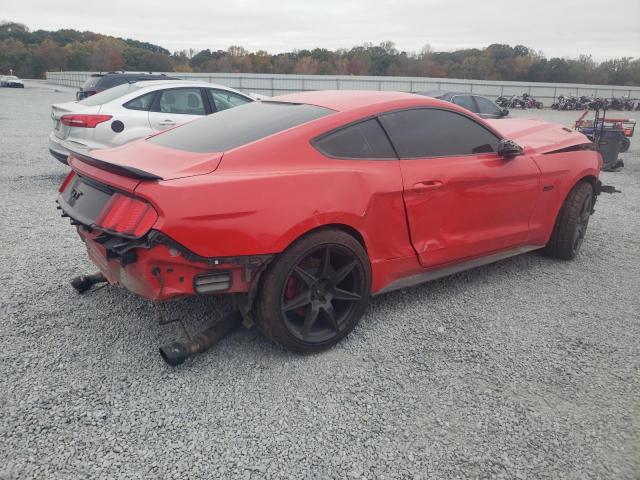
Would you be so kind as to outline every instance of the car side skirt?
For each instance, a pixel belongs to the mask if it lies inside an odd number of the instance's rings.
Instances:
[[[516,248],[469,260],[440,268],[433,269],[420,274],[414,275],[399,279],[387,285],[380,290],[372,294],[377,295],[390,292],[396,290],[410,287],[438,279],[467,270],[482,266],[521,254],[534,250],[542,248],[543,246],[526,245]]]

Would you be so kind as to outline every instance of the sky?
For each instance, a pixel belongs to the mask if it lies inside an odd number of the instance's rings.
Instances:
[[[581,54],[591,55],[597,60],[625,56],[640,57],[640,0],[510,0],[277,0],[200,1],[196,0],[106,0],[95,2],[84,0],[2,0],[0,19],[24,23],[32,30],[70,28],[151,42],[173,51],[185,49],[225,49],[231,45],[240,45],[251,51],[266,50],[271,53],[320,47],[330,49],[347,48],[367,42],[377,44],[390,39],[400,51],[419,52],[427,43],[435,51],[487,46],[493,43],[521,44],[543,53],[548,57],[576,57]]]

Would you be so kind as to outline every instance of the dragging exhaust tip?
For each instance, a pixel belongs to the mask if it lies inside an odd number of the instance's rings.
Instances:
[[[238,310],[227,315],[222,319],[214,322],[191,338],[178,340],[172,342],[159,348],[159,352],[163,360],[168,364],[172,366],[176,366],[182,364],[186,359],[195,354],[204,352],[219,342],[222,338],[242,324],[242,316]]]
[[[80,294],[84,293],[88,290],[94,285],[98,283],[102,283],[107,282],[107,280],[102,273],[98,272],[90,275],[81,275],[73,278],[70,283],[73,288]]]
[[[172,343],[159,348],[159,352],[162,358],[165,362],[171,366],[177,366],[183,363],[187,359],[189,355],[183,343],[176,342]]]

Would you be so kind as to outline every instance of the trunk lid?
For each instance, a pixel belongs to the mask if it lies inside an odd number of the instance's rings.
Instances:
[[[70,150],[69,164],[76,174],[58,196],[58,203],[64,212],[76,221],[88,226],[93,226],[105,206],[116,192],[126,192],[133,195],[142,181],[167,180],[210,173],[218,167],[223,153],[194,153],[175,150],[151,144],[141,140],[114,149],[76,151]]]
[[[224,153],[204,153],[190,152],[163,147],[142,139],[121,146],[109,149],[97,149],[86,151],[71,151],[71,165],[77,170],[93,177],[100,177],[104,172],[124,177],[138,181],[143,180],[168,180],[211,173],[217,169]]]
[[[550,123],[535,119],[524,119],[514,118],[511,119],[487,120],[487,123],[506,138],[514,141],[531,153],[536,153],[540,154],[547,153],[576,145],[591,143],[589,139],[581,133],[559,124]]]
[[[100,106],[88,106],[80,104],[77,102],[64,102],[66,103],[53,104],[51,107],[51,116],[53,124],[53,131],[55,136],[63,140],[69,137],[70,133],[75,127],[68,126],[61,123],[60,118],[66,114],[98,114],[100,110]]]

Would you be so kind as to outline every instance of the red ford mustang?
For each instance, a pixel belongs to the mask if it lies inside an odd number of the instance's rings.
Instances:
[[[410,286],[538,248],[561,259],[572,259],[580,248],[599,188],[601,157],[584,135],[558,125],[535,120],[509,119],[489,122],[455,105],[423,96],[394,92],[321,91],[289,95],[238,107],[118,148],[71,154],[69,162],[73,170],[60,187],[59,206],[76,226],[90,257],[107,280],[153,301],[185,296],[230,293],[241,294],[243,316],[277,341],[295,351],[317,351],[333,345],[352,330],[367,307],[370,295]]]

